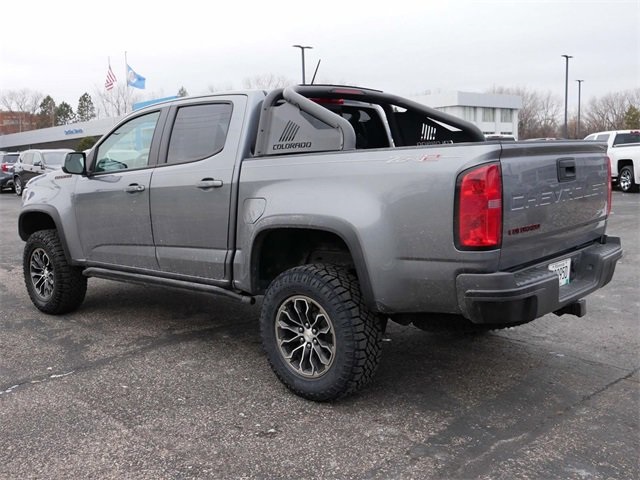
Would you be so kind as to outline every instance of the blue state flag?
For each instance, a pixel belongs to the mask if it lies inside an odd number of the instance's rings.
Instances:
[[[141,89],[145,89],[145,84],[146,78],[136,73],[127,63],[127,84],[135,88]]]

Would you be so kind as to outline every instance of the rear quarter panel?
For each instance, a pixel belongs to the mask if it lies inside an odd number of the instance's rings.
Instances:
[[[251,290],[250,261],[254,240],[265,229],[283,226],[326,229],[340,235],[350,248],[362,283],[368,279],[369,303],[381,312],[439,311],[457,313],[455,282],[457,271],[488,271],[497,267],[498,252],[460,252],[455,249],[453,231],[455,183],[458,172],[477,164],[498,159],[501,147],[498,143],[477,144],[440,145],[429,147],[370,150],[353,152],[264,157],[244,160],[239,188],[238,249],[234,263],[236,286],[244,290]]]

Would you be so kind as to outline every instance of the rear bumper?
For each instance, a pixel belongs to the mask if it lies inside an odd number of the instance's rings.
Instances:
[[[581,249],[515,272],[500,272],[488,274],[462,274],[457,277],[456,283],[459,306],[464,316],[475,323],[488,324],[523,323],[556,311],[576,302],[587,295],[609,283],[613,275],[616,263],[622,256],[621,240],[616,237],[605,237],[602,243],[596,243]],[[549,264],[554,263],[571,257],[571,282],[567,285],[560,287],[556,274],[548,269]]]

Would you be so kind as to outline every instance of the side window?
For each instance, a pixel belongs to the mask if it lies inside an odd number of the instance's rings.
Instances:
[[[598,135],[596,138],[597,141],[608,141],[609,137],[609,134],[601,134],[603,135]]]
[[[122,125],[108,136],[104,142],[98,147],[94,172],[102,172],[118,170],[143,168],[148,166],[149,153],[153,136],[160,112],[153,112],[133,119]]]
[[[170,138],[167,159],[167,163],[180,163],[198,160],[214,155],[223,149],[226,138],[231,117],[232,105],[227,103],[184,106],[178,109]]]
[[[23,164],[27,165],[31,165],[33,162],[33,152],[28,152],[23,154],[21,160]]]
[[[41,152],[34,152],[33,155],[32,159],[32,163],[35,165],[41,166],[43,165],[43,161],[42,156],[40,153]]]

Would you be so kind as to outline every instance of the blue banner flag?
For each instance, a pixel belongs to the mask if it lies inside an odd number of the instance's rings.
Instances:
[[[136,73],[127,63],[127,84],[135,88],[141,89],[145,89],[145,84],[146,78]]]

